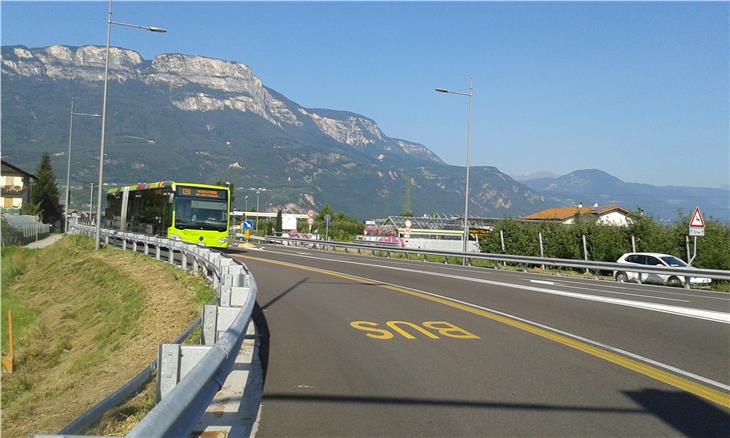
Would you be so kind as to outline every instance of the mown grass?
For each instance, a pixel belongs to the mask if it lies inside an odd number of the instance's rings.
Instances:
[[[87,238],[70,236],[45,249],[35,250],[5,248],[2,255],[3,269],[2,297],[4,310],[13,305],[16,346],[16,373],[3,375],[2,398],[2,432],[4,436],[27,436],[33,433],[55,433],[79,415],[114,391],[154,359],[158,343],[171,341],[199,314],[201,303],[210,301],[213,293],[202,279],[193,277],[173,267],[138,254],[111,249],[94,251],[93,241]],[[121,419],[123,424],[129,417],[140,418],[154,403],[154,390],[152,400],[136,397],[100,428]]]

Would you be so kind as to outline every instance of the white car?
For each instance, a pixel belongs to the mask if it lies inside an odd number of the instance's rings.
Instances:
[[[692,267],[682,260],[672,255],[657,253],[626,253],[617,260],[617,263],[632,265],[638,265],[680,268],[689,268]],[[640,277],[641,283],[649,283],[667,285],[677,287],[683,287],[685,284],[685,276],[681,275],[669,275],[654,273],[641,273],[628,271],[628,265],[626,271],[614,271],[614,277],[617,282],[638,282]],[[711,283],[711,278],[690,277],[690,286],[709,287]]]

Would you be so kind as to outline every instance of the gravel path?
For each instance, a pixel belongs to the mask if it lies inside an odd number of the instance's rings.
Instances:
[[[36,249],[43,248],[47,247],[55,243],[59,240],[65,236],[62,234],[52,234],[47,237],[36,242],[29,243],[23,247],[27,248]]]

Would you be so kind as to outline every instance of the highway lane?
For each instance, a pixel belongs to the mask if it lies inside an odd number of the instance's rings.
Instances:
[[[470,269],[471,275],[443,274],[438,263],[406,268],[396,262],[385,259],[351,260],[338,255],[303,251],[292,252],[270,245],[261,255],[336,271],[343,271],[364,277],[439,293],[521,317],[632,352],[725,384],[730,384],[730,373],[727,365],[730,361],[730,332],[727,325],[695,318],[611,304],[555,294],[564,292],[559,281],[553,286],[529,283],[535,276],[530,274],[504,273],[492,270]],[[481,283],[490,275],[509,274],[507,280],[500,278],[495,283]],[[672,308],[684,309],[688,312],[703,308],[689,306],[685,303],[671,303]],[[712,304],[716,307],[715,312],[724,305],[723,315],[728,319],[727,302],[714,300]],[[593,282],[592,289],[597,290],[602,285],[613,286],[614,282]],[[641,295],[646,295],[643,285],[623,285],[628,294],[632,286],[642,290]],[[632,302],[644,303],[647,299],[633,297]],[[649,301],[666,307],[668,302]]]
[[[435,263],[430,263],[422,261],[408,261],[401,259],[387,259],[369,256],[369,251],[364,251],[362,255],[313,251],[304,248],[269,245],[268,247],[274,249],[278,252],[294,255],[317,255],[321,258],[332,258],[336,260],[350,260],[356,262],[362,262],[363,258],[380,261],[384,260],[391,266],[401,266],[422,269],[426,266],[429,271],[448,274],[467,275],[477,278],[486,278],[498,281],[541,284],[541,282],[558,283],[567,290],[574,290],[581,293],[590,293],[595,295],[620,298],[640,297],[646,301],[668,304],[677,303],[690,303],[690,307],[725,312],[730,312],[730,294],[705,290],[688,290],[648,284],[620,283],[609,281],[566,276],[557,276],[532,272],[528,273]]]
[[[549,277],[331,254],[268,245],[261,251],[244,251],[239,254],[255,274],[259,287],[259,301],[271,331],[269,364],[259,434],[263,436],[374,436],[593,435],[721,434],[730,426],[727,410],[716,405],[730,403],[727,395],[729,352],[728,324],[697,318],[524,289],[553,286],[528,281],[536,278],[550,282]],[[722,295],[702,292],[697,297],[665,294],[656,287],[617,285],[631,293],[684,300],[677,302],[638,297],[627,298],[715,311],[727,308]],[[632,358],[588,343],[590,339],[643,356]],[[601,289],[600,283],[571,279],[565,283],[586,289]],[[547,326],[542,328],[484,310],[500,311]],[[466,304],[418,293],[414,289],[460,300]],[[611,295],[600,291],[581,290],[580,294]],[[501,283],[519,283],[522,289],[505,286]],[[552,328],[567,332],[561,337]],[[566,334],[586,337],[582,341]],[[669,364],[678,370],[667,371]]]

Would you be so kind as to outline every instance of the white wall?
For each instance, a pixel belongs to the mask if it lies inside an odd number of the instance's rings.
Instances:
[[[631,221],[623,214],[619,212],[614,211],[600,216],[597,222],[601,224],[620,226],[624,226],[624,227],[629,225]]]
[[[443,251],[463,252],[463,240],[428,239],[416,239],[412,238],[410,239],[406,239],[405,247],[411,249],[421,249]],[[479,252],[479,247],[476,241],[468,241],[468,252]]]

